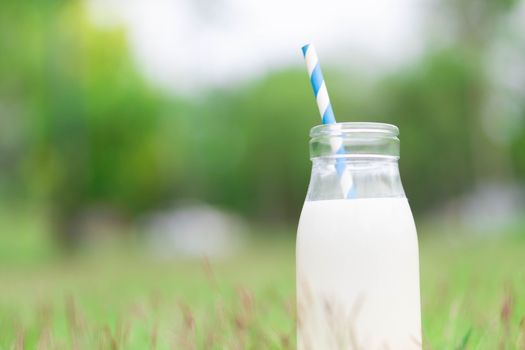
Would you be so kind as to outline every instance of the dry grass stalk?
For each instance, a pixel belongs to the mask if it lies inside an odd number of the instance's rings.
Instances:
[[[218,292],[219,292],[219,284],[214,272],[212,265],[208,257],[204,255],[202,263],[203,267],[203,268],[206,278],[212,289]]]
[[[106,325],[103,329],[103,333],[104,337],[102,338],[106,340],[107,341],[103,343],[107,345],[106,346],[105,349],[118,350],[119,346],[118,342],[116,338],[112,333],[110,327]]]
[[[26,333],[25,329],[21,326],[17,327],[15,343],[13,344],[12,349],[17,350],[23,350],[25,349],[26,337]]]
[[[182,329],[181,333],[176,342],[174,349],[194,350],[197,349],[195,338],[195,319],[192,311],[190,307],[186,304],[182,302],[179,302],[179,306],[182,314]]]
[[[500,313],[500,321],[503,327],[503,335],[501,338],[499,345],[500,349],[507,349],[508,341],[510,337],[511,321],[514,309],[514,294],[512,290],[511,286],[507,285],[505,289],[505,293],[501,304]]]
[[[150,332],[150,349],[152,350],[156,350],[158,345],[158,324],[155,322]]]

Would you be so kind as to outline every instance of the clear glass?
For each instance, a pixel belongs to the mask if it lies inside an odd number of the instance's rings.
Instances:
[[[310,133],[310,152],[313,165],[311,178],[306,200],[341,199],[350,197],[343,193],[340,182],[340,175],[336,170],[336,164],[343,164],[345,171],[352,180],[352,198],[405,197],[398,169],[399,149],[398,128],[392,124],[374,123],[339,123],[335,124],[315,126]],[[342,145],[344,152],[340,151],[342,147],[332,147],[335,145]]]
[[[311,130],[310,151],[313,166],[310,183],[299,223],[296,251],[297,277],[298,350],[312,349],[387,349],[420,350],[421,346],[418,243],[415,225],[401,182],[398,168],[399,150],[398,128],[393,125],[377,123],[342,123],[315,127]]]

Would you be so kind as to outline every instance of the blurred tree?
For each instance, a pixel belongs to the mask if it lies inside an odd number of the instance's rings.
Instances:
[[[216,91],[208,96],[202,115],[204,128],[199,128],[200,141],[195,140],[194,144],[199,146],[193,152],[195,169],[190,173],[199,179],[201,196],[208,196],[214,203],[222,203],[257,218],[282,220],[292,217],[297,217],[306,193],[310,168],[308,157],[308,133],[310,128],[319,122],[314,99],[308,85],[308,78],[304,71],[283,71],[272,74],[257,82],[227,91]]]
[[[507,34],[502,28],[518,2],[512,0],[488,1],[460,0],[456,1],[441,1],[436,4],[437,11],[432,11],[432,21],[440,32],[441,38],[433,38],[427,52],[417,61],[395,73],[380,80],[378,88],[365,103],[364,114],[380,116],[379,120],[391,121],[401,127],[402,152],[401,165],[405,188],[416,213],[429,209],[449,198],[468,191],[488,180],[513,181],[512,164],[521,163],[515,155],[512,162],[507,146],[495,141],[493,131],[487,128],[485,121],[489,119],[502,120],[506,111],[489,108],[490,101],[499,87],[490,74],[491,49]],[[514,141],[514,149],[522,149],[514,153],[522,155],[525,149]],[[488,113],[499,113],[494,116]]]
[[[92,206],[104,206],[130,217],[157,208],[176,198],[191,197],[228,207],[251,217],[269,220],[296,219],[306,192],[310,167],[308,159],[308,130],[320,122],[305,70],[285,70],[272,73],[256,81],[204,93],[191,101],[165,96],[143,79],[130,56],[124,31],[118,27],[99,29],[90,24],[83,1],[50,1],[0,2],[0,190],[4,200],[20,200],[48,207],[55,213],[57,232],[66,242],[74,242],[76,218]],[[401,165],[405,188],[417,214],[474,186],[478,179],[510,177],[509,163],[516,164],[516,174],[525,179],[525,131],[516,130],[511,152],[487,137],[483,124],[487,101],[494,88],[487,62],[491,45],[501,34],[498,27],[515,5],[514,1],[485,1],[463,0],[452,2],[443,2],[440,28],[451,28],[450,37],[440,45],[433,46],[418,60],[373,84],[362,84],[362,78],[324,68],[335,112],[339,121],[375,120],[397,124],[401,127],[402,152]]]
[[[476,168],[472,157],[471,138],[479,137],[478,133],[471,129],[470,117],[477,112],[469,101],[470,88],[479,84],[481,79],[477,67],[473,66],[468,56],[453,50],[432,54],[423,58],[420,62],[385,79],[380,85],[379,95],[376,99],[375,112],[381,115],[388,115],[401,129],[401,170],[407,195],[417,212],[431,208],[444,200],[473,188],[476,175]]]
[[[491,67],[492,52],[500,41],[511,35],[505,28],[510,17],[521,0],[445,0],[436,2],[430,23],[435,23],[440,32],[445,32],[445,45],[456,54],[468,59],[469,69],[476,71],[477,79],[471,80],[464,97],[468,108],[465,112],[469,125],[468,136],[475,173],[473,180],[477,182],[489,180],[512,180],[512,164],[508,150],[505,146],[495,141],[491,134],[494,130],[489,130],[483,125],[483,121],[488,119],[499,120],[503,119],[505,115],[491,115],[495,113],[503,114],[503,111],[495,111],[489,107],[494,94],[500,88],[494,80],[490,73]]]
[[[50,2],[3,5],[2,17],[3,36],[0,63],[3,77],[0,88],[2,105],[12,105],[14,112],[1,114],[3,119],[13,120],[24,125],[16,142],[24,151],[18,152],[17,171],[9,173],[8,185],[14,181],[12,177],[18,172],[20,183],[26,185],[25,194],[31,200],[48,202],[56,216],[57,230],[66,242],[74,242],[75,222],[78,215],[89,206],[103,205],[126,214],[153,207],[163,200],[167,200],[175,189],[172,184],[176,184],[177,153],[183,153],[184,136],[172,125],[184,108],[175,101],[171,103],[146,83],[137,72],[128,52],[124,32],[118,28],[103,30],[94,28],[87,19],[83,2]]]

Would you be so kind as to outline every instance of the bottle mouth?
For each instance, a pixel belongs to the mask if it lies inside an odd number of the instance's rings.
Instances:
[[[383,123],[369,122],[347,122],[345,123],[326,124],[313,127],[310,132],[310,158],[344,158],[351,159],[376,158],[399,159],[399,138],[398,140],[399,129],[395,125]]]
[[[375,122],[342,122],[344,123],[327,124],[315,126],[310,131],[310,137],[313,138],[327,136],[343,136],[348,135],[348,136],[360,134],[367,134],[388,137],[396,137],[399,135],[399,131],[398,127],[392,124]]]

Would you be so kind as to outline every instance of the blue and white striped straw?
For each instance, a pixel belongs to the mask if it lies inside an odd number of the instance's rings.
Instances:
[[[317,103],[318,108],[322,119],[322,124],[335,124],[336,121],[330,101],[328,93],[315,48],[310,43],[302,47],[302,51],[304,56],[311,84]],[[352,175],[347,170],[343,159],[337,158],[335,166],[339,176],[343,193],[347,198],[355,196]],[[341,137],[332,137],[330,140],[330,144],[333,151],[338,154],[344,154],[344,146]]]
[[[302,49],[311,83],[323,124],[334,124],[336,121],[332,108],[324,79],[315,49],[311,44],[306,44]]]

